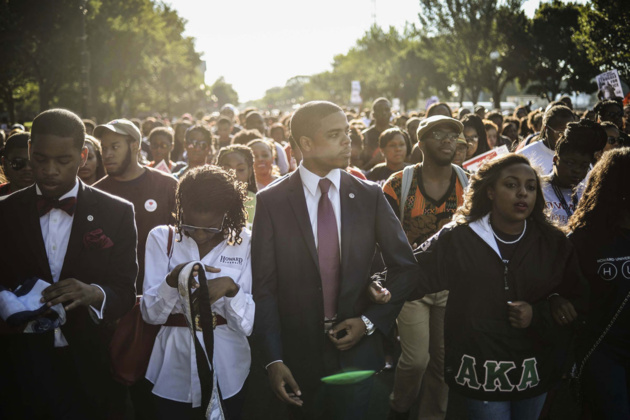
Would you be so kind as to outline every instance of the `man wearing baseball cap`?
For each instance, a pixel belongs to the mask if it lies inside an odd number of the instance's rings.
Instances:
[[[107,175],[93,186],[99,189],[125,199],[133,203],[138,234],[137,258],[139,266],[139,271],[136,283],[136,290],[140,295],[143,289],[145,246],[149,232],[156,226],[174,223],[172,215],[175,207],[175,193],[178,183],[174,177],[159,170],[141,166],[138,161],[141,138],[140,130],[128,119],[117,119],[94,128],[94,136],[101,141],[103,161]],[[130,387],[131,398],[136,412],[147,418],[152,418],[150,399],[151,399],[150,389],[145,379]],[[123,318],[120,322],[126,322],[128,318]]]
[[[450,222],[457,208],[463,204],[464,190],[468,183],[467,172],[452,163],[463,126],[459,120],[441,115],[435,115],[421,121],[417,129],[418,144],[424,156],[423,162],[392,175],[383,187],[386,198],[400,219],[408,239],[414,249],[436,233],[446,224]],[[390,396],[390,418],[407,418],[409,410],[420,393],[419,418],[445,418],[447,405],[448,388],[444,381],[444,344],[443,335],[444,315],[448,292],[444,291],[426,296],[419,300],[405,303],[397,319],[402,351],[396,370],[393,392]]]

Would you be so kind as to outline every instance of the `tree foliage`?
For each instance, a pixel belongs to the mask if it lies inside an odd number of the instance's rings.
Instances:
[[[579,49],[573,40],[573,36],[579,28],[579,19],[582,6],[570,3],[566,4],[556,0],[552,3],[542,3],[536,12],[532,22],[532,30],[535,61],[530,64],[530,70],[532,82],[528,89],[529,92],[539,94],[551,101],[558,93],[575,91],[580,92],[591,92],[597,88],[592,79],[598,72],[597,68],[591,64],[587,55],[583,50]]]
[[[123,115],[134,115],[139,112],[157,111],[169,114],[181,113],[198,107],[204,96],[200,87],[203,82],[200,54],[195,51],[194,38],[184,37],[185,22],[170,6],[151,0],[2,0],[0,4],[0,32],[1,36],[0,55],[12,58],[0,66],[0,81],[2,85],[2,102],[9,113],[13,114],[21,91],[37,92],[39,105],[27,111],[30,117],[42,110],[56,105],[77,111],[81,109],[81,89],[82,51],[81,26],[82,14],[85,9],[87,46],[91,64],[89,69],[90,89],[92,94],[91,113],[101,120]],[[36,89],[26,89],[28,83],[35,83]]]
[[[231,85],[225,81],[224,77],[219,77],[210,88],[210,92],[218,107],[220,107],[225,104],[230,103],[234,105],[238,104],[238,94]]]
[[[586,53],[592,63],[604,71],[615,69],[619,71],[620,77],[628,81],[630,80],[630,8],[626,0],[592,0],[581,11],[579,22],[579,29],[574,35],[574,40]]]

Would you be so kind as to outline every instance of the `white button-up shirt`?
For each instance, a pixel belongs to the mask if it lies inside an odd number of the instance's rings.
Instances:
[[[232,397],[240,391],[248,375],[251,363],[250,348],[246,337],[250,335],[253,328],[255,305],[252,295],[252,285],[250,232],[245,229],[241,232],[242,244],[231,246],[223,241],[203,257],[199,255],[198,246],[192,238],[182,235],[181,242],[174,241],[177,235],[173,235],[172,256],[169,261],[167,250],[169,232],[167,226],[158,226],[149,233],[146,246],[145,273],[141,309],[144,320],[150,324],[163,325],[171,314],[184,313],[182,299],[177,289],[166,284],[166,276],[179,264],[197,261],[222,270],[218,273],[205,273],[209,281],[217,277],[230,276],[239,286],[239,290],[233,298],[223,297],[212,304],[211,310],[226,319],[228,325],[219,325],[214,331],[214,350],[213,365],[216,370],[219,385],[224,399]],[[155,341],[145,378],[154,384],[152,392],[157,396],[178,402],[191,403],[195,407],[201,406],[201,388],[198,375],[194,342],[188,327],[162,326]],[[197,332],[200,343],[205,348],[201,332]]]
[[[307,208],[313,232],[316,248],[318,244],[318,230],[317,226],[318,216],[318,207],[321,196],[321,191],[319,187],[319,181],[323,178],[308,170],[301,164],[298,168],[303,186]],[[333,169],[324,177],[330,180],[332,184],[328,192],[328,195],[332,205],[336,220],[337,226],[339,243],[341,248],[341,215],[340,192],[340,184],[341,174],[340,169]]]
[[[52,277],[54,283],[58,282],[63,266],[66,254],[74,217],[63,210],[54,208],[40,218],[40,226]],[[58,327],[55,331],[55,347],[64,347],[69,345]],[[103,310],[105,306],[106,296],[104,291],[99,285],[92,284],[102,290],[104,298],[100,310],[90,306],[99,321],[103,319]],[[77,198],[79,185],[76,181],[74,186],[70,191],[59,198],[59,200],[72,197]],[[36,193],[39,197],[43,194],[36,184]]]

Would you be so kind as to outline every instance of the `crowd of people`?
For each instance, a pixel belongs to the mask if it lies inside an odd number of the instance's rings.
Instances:
[[[34,119],[29,130],[18,124],[1,135],[0,252],[0,419],[61,419],[355,419],[374,418],[368,407],[382,387],[375,386],[375,372],[395,371],[389,393],[388,419],[445,419],[456,396],[469,419],[548,419],[563,385],[575,383],[583,419],[630,419],[630,106],[617,99],[599,101],[592,110],[576,111],[567,96],[541,109],[518,106],[511,115],[481,107],[452,109],[447,103],[435,103],[423,111],[393,115],[389,99],[379,98],[363,113],[323,101],[306,102],[292,113],[276,115],[250,108],[241,112],[229,103],[216,113],[170,119],[156,114],[143,120],[120,118],[101,124],[63,109],[45,110]]]

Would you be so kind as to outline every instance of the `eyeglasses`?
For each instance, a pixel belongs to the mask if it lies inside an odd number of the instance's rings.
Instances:
[[[166,143],[162,143],[152,142],[154,143],[150,143],[150,148],[153,149],[162,149],[166,150],[170,148],[170,145]]]
[[[209,144],[207,142],[203,141],[196,140],[192,140],[192,141],[187,142],[187,145],[192,147],[202,149],[200,150],[205,150],[209,148]]]
[[[620,118],[624,116],[624,115],[623,111],[619,111],[615,112],[611,111],[611,112],[602,113],[601,116],[602,117],[608,118],[611,119]]]
[[[438,141],[442,141],[446,139],[450,140],[451,141],[456,141],[459,137],[459,133],[451,132],[434,131],[432,134],[433,134],[433,138]]]
[[[211,227],[200,227],[184,224],[181,225],[182,230],[189,236],[197,231],[202,231],[206,233],[213,234],[217,234],[222,232],[226,216],[224,213],[223,219],[221,223],[221,227],[217,228]]]
[[[620,143],[620,138],[618,137],[608,137],[607,139],[607,143],[611,145],[615,144]]]
[[[29,162],[27,159],[21,158],[15,158],[8,161],[12,169],[16,171],[20,171],[21,170],[27,166]]]

